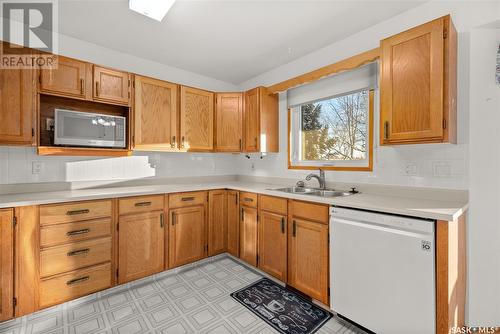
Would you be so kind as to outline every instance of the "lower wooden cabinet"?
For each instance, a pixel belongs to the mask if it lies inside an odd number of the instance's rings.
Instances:
[[[224,252],[226,248],[227,241],[226,236],[227,232],[227,217],[226,213],[227,197],[226,190],[215,190],[209,192],[208,226],[208,256],[212,256]]]
[[[239,257],[239,232],[240,222],[239,199],[239,192],[237,191],[228,190],[227,193],[227,251],[235,257]]]
[[[205,257],[207,249],[206,242],[205,204],[192,206],[170,209],[169,244],[169,266],[170,268],[179,266],[199,260]]]
[[[240,259],[241,259],[251,265],[257,266],[257,257],[258,235],[258,213],[257,208],[246,206],[241,206],[240,240]]]
[[[120,200],[120,208],[126,212],[140,212],[124,215],[120,215],[118,225],[118,282],[119,284],[144,277],[164,270],[165,225],[164,218],[163,205],[157,204],[154,211],[146,211],[160,200],[163,204],[163,196],[157,197],[140,197]]]
[[[13,305],[13,297],[14,299],[13,291],[14,285],[13,280],[14,276],[13,271],[13,252],[14,248],[13,241],[13,225],[14,209],[5,209],[0,211],[0,322],[11,318],[14,316]]]
[[[258,265],[260,269],[286,283],[287,269],[287,220],[286,215],[264,211],[260,211],[258,243]]]
[[[288,284],[311,297],[325,304],[329,304],[328,295],[328,279],[329,275],[328,256],[328,225],[326,224],[297,218],[293,218],[289,223],[288,240]]]
[[[69,300],[73,299],[98,291],[111,287],[111,263],[105,263],[100,265],[86,268],[63,274],[47,279],[42,279],[39,284],[39,304],[40,308],[44,308]]]

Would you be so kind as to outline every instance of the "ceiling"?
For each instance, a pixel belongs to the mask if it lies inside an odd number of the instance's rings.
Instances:
[[[112,49],[221,80],[229,83],[238,84],[276,67],[282,65],[414,7],[423,1],[300,1],[228,0],[210,1],[177,0],[161,23],[129,10],[127,0],[90,1],[78,0],[59,0],[59,31],[64,34]]]

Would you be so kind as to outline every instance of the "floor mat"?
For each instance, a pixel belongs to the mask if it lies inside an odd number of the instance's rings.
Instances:
[[[332,317],[332,314],[326,311],[294,292],[266,278],[264,278],[256,282],[231,294],[231,296],[281,333],[288,334],[310,334],[315,332]]]

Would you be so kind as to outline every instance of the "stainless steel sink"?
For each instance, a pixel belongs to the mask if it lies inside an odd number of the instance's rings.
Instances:
[[[293,193],[306,194],[317,191],[318,190],[313,188],[297,187],[289,187],[285,188],[271,189],[274,190],[289,193]]]
[[[331,189],[319,189],[315,188],[295,187],[288,187],[286,188],[271,189],[274,190],[289,193],[318,196],[321,197],[341,197],[353,195],[353,193],[348,191],[342,191]]]
[[[327,190],[319,190],[315,192],[309,194],[323,197],[341,197],[353,195],[353,193],[347,191]]]

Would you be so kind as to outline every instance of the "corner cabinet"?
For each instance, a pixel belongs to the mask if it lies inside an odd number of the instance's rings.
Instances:
[[[167,82],[140,76],[135,76],[134,120],[133,145],[133,150],[164,151],[176,150],[177,137],[177,119],[178,85]]]
[[[244,123],[244,129],[243,152],[279,152],[279,125],[278,98],[278,94],[268,94],[265,87],[259,87],[245,92]]]
[[[381,104],[380,141],[382,145],[446,142],[456,143],[456,106],[457,34],[452,22],[450,16],[445,16],[388,38],[381,41]]]
[[[213,127],[214,129],[214,94],[210,92],[185,86],[181,86],[180,93],[180,149],[190,151],[212,151],[214,148]]]
[[[14,315],[13,304],[14,292],[13,294],[14,286],[13,280],[14,262],[14,248],[13,227],[14,209],[4,209],[0,211],[0,322],[12,318]]]

